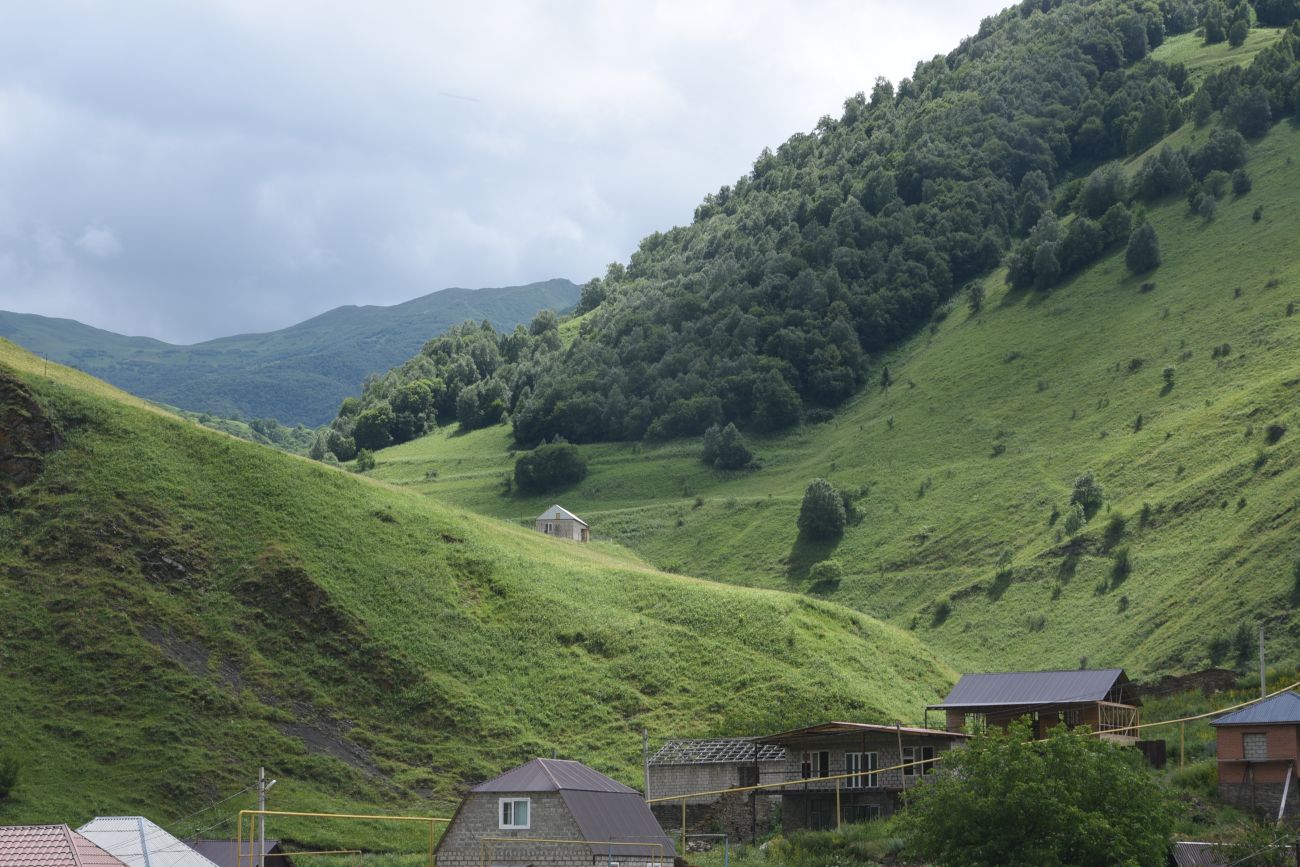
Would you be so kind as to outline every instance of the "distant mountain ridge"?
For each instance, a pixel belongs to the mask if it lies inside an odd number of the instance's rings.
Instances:
[[[281,330],[266,333],[233,335],[183,347],[147,337],[130,337],[89,326],[74,320],[0,311],[0,335],[60,363],[73,365],[141,397],[193,411],[249,418],[272,417],[286,424],[318,425],[331,419],[344,397],[353,393],[368,374],[382,372],[412,356],[429,339],[460,321],[489,319],[498,329],[509,329],[547,308],[563,310],[576,304],[581,290],[568,279],[554,279],[521,286],[477,289],[450,288],[391,306],[341,306]]]

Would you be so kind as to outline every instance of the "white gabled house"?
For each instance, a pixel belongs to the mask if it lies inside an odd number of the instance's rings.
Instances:
[[[557,504],[550,507],[537,518],[535,527],[538,532],[555,537],[582,542],[590,542],[590,531],[587,523],[572,513]]]

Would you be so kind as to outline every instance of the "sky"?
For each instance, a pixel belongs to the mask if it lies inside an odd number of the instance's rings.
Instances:
[[[533,0],[335,2],[331,0],[138,1],[44,0],[11,7],[0,31],[0,309],[72,318],[109,330],[186,343],[232,334],[280,328],[342,304],[393,304],[443,288],[516,285],[562,276],[581,283],[631,255],[642,236],[689,222],[702,197],[748,172],[760,151],[841,112],[844,100],[884,76],[896,82],[922,61],[952,49],[1007,0],[899,2],[824,0]]]

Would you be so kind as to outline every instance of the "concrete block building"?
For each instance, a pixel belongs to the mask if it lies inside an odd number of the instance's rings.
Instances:
[[[548,535],[573,541],[586,542],[590,541],[590,531],[586,522],[557,504],[550,507],[536,519],[535,528],[538,532]]]
[[[473,788],[457,809],[435,852],[438,867],[573,867],[614,864],[661,867],[671,867],[677,852],[654,818],[642,794],[576,761],[538,758]]]
[[[784,747],[773,744],[759,744],[753,738],[671,739],[651,756],[648,763],[646,785],[649,798],[654,799],[700,792],[716,793],[687,799],[687,822],[689,828],[716,830],[727,834],[733,839],[747,839],[759,829],[765,829],[772,823],[774,810],[779,802],[779,792],[728,793],[724,790],[778,781],[785,768],[786,756]],[[653,804],[652,810],[664,825],[674,827],[680,825],[680,801]]]

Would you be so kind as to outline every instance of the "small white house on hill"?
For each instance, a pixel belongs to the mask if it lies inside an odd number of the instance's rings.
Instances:
[[[536,528],[537,532],[556,537],[581,542],[590,542],[590,532],[587,524],[575,515],[557,504],[549,508],[536,519]]]

